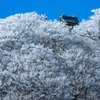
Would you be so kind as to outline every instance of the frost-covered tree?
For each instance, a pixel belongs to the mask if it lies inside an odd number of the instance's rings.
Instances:
[[[77,26],[75,26],[71,32],[69,27],[55,20],[53,21],[47,20],[47,16],[43,15],[39,15],[35,12],[22,14],[18,14],[13,16],[8,17],[4,19],[0,19],[0,99],[3,100],[100,100],[100,9],[95,9],[97,10],[93,10],[94,14],[90,19],[91,20],[83,21]]]

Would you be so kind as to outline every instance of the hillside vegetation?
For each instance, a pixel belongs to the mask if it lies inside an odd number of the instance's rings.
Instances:
[[[100,9],[96,9],[91,11],[94,12],[94,15],[90,17],[90,20],[83,21],[77,26],[75,26],[70,32],[70,27],[60,23],[59,21],[53,20],[55,21],[47,20],[46,16],[42,15],[38,15],[36,12],[21,14],[17,14],[13,16],[8,17],[4,19],[0,19],[0,99],[3,100],[100,100]]]

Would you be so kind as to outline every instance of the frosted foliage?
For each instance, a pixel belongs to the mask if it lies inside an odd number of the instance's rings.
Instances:
[[[0,19],[0,99],[3,100],[100,100],[100,9],[96,9],[91,12],[94,12],[94,15],[90,17],[90,20],[82,21],[79,25],[74,27],[72,31],[70,26],[69,27],[55,20],[53,21],[47,20],[47,16],[43,15],[39,15],[35,12],[22,14],[18,14],[13,16],[8,17],[4,19]]]

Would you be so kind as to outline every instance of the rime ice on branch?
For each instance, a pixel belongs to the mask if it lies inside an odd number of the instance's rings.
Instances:
[[[82,21],[79,25],[74,27],[70,33],[70,27],[67,26],[55,20],[55,21],[46,20],[48,16],[40,15],[34,12],[32,13],[19,14],[5,18],[6,19],[0,19],[0,99],[3,100],[100,100],[100,9],[95,9],[97,10],[93,10],[94,15],[90,17],[90,20]]]

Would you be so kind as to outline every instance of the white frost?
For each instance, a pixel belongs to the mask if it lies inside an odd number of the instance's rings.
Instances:
[[[100,43],[100,9],[95,9],[97,10],[93,10],[94,15],[89,18],[91,20],[83,21],[71,31],[69,27],[55,20],[53,21],[47,20],[47,16],[43,15],[39,15],[33,11],[33,13],[17,14],[13,16],[8,17],[4,19],[0,19],[0,95],[1,100],[100,100]]]

